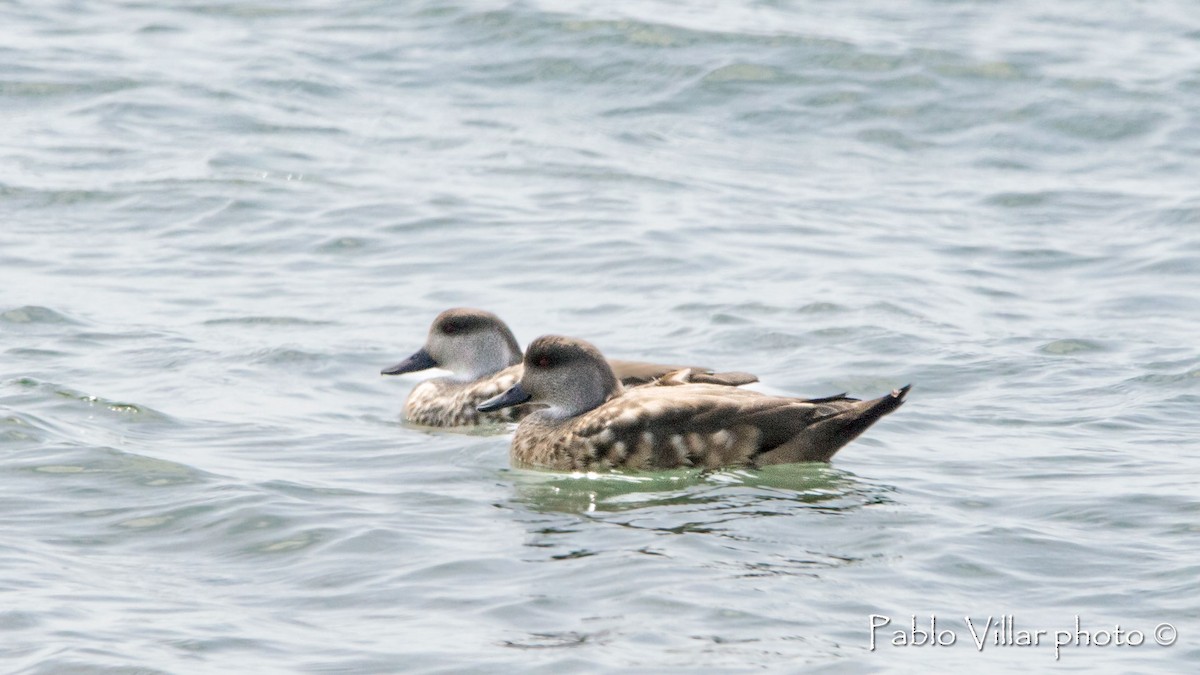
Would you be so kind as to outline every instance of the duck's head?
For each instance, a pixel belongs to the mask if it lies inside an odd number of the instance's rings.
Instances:
[[[581,414],[600,405],[621,391],[621,385],[603,355],[591,344],[582,340],[559,336],[544,336],[536,339],[529,345],[524,359],[522,379],[506,392],[479,405],[478,411],[489,412],[526,402],[545,406],[553,417],[570,417]]]
[[[431,326],[424,346],[405,360],[380,372],[386,376],[420,371],[436,367],[452,371],[457,379],[473,380],[521,362],[520,347],[508,326],[494,314],[478,309],[456,308],[447,310],[438,315]]]

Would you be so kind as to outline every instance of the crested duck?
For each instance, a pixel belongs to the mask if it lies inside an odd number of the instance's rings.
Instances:
[[[519,381],[504,392],[478,406],[479,411],[492,412],[523,404],[541,406],[521,420],[512,442],[511,457],[515,464],[558,470],[659,469],[694,466],[708,468],[806,462],[828,462],[835,453],[879,419],[902,405],[910,385],[873,400],[864,401],[840,395],[815,400],[773,396],[739,388],[694,382],[685,370],[666,375],[651,385],[625,389],[609,364],[595,347],[582,340],[558,336],[542,336],[529,345]]]

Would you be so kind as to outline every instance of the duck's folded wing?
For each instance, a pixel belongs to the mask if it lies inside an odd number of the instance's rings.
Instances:
[[[685,368],[667,373],[658,379],[655,383],[661,386],[675,386],[685,384],[706,384],[735,387],[756,382],[758,377],[752,374],[738,371],[732,371],[720,373],[705,372],[694,368]]]
[[[613,359],[607,359],[608,363],[621,383],[626,386],[634,386],[651,383],[667,374],[688,369],[689,366],[671,365]]]
[[[739,371],[728,371],[719,373],[703,374],[693,377],[692,381],[696,383],[702,383],[736,387],[757,382],[760,380],[757,376],[750,373]]]
[[[631,390],[601,407],[577,418],[571,427],[579,442],[573,444],[590,452],[589,463],[601,466],[636,469],[655,469],[692,466],[710,467],[748,465],[763,448],[764,441],[774,447],[796,433],[816,406],[799,404],[793,400],[767,396],[746,390],[708,385],[683,384],[674,386],[646,387]]]
[[[701,383],[727,386],[739,386],[759,381],[758,377],[753,374],[735,371],[716,373],[706,367],[670,365],[612,359],[607,360],[619,380],[626,386],[638,386],[658,381],[664,384]]]
[[[815,402],[761,395],[744,390],[696,385],[665,388],[653,388],[622,397],[576,420],[573,430],[592,453],[596,464],[642,469],[700,466],[706,467],[771,464],[810,461],[827,461],[834,453],[885,414],[901,405],[905,389],[871,402],[835,397]]]

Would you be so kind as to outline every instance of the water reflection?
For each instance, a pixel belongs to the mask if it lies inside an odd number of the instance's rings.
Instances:
[[[678,470],[651,473],[559,474],[511,469],[513,498],[499,507],[511,509],[527,531],[524,557],[528,562],[561,563],[594,557],[624,560],[621,564],[658,560],[668,565],[710,569],[731,577],[812,576],[829,569],[858,563],[861,559],[834,543],[843,527],[841,519],[869,505],[890,502],[891,486],[875,483],[827,464],[773,466],[762,470],[732,469],[718,471]],[[795,523],[779,521],[780,517],[796,519]]]
[[[729,469],[713,471],[684,469],[646,473],[552,473],[511,469],[515,494],[513,503],[539,513],[598,514],[628,512],[659,507],[742,512],[760,508],[760,515],[779,515],[797,507],[838,512],[859,507],[874,500],[884,499],[890,488],[865,482],[850,472],[816,463],[772,466],[761,469]]]

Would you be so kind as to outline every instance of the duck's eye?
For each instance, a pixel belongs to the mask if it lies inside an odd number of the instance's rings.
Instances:
[[[459,326],[454,323],[447,323],[442,326],[443,333],[448,334],[456,334],[459,330]]]
[[[536,362],[539,367],[549,367],[551,364],[551,359],[547,356],[541,356]]]

